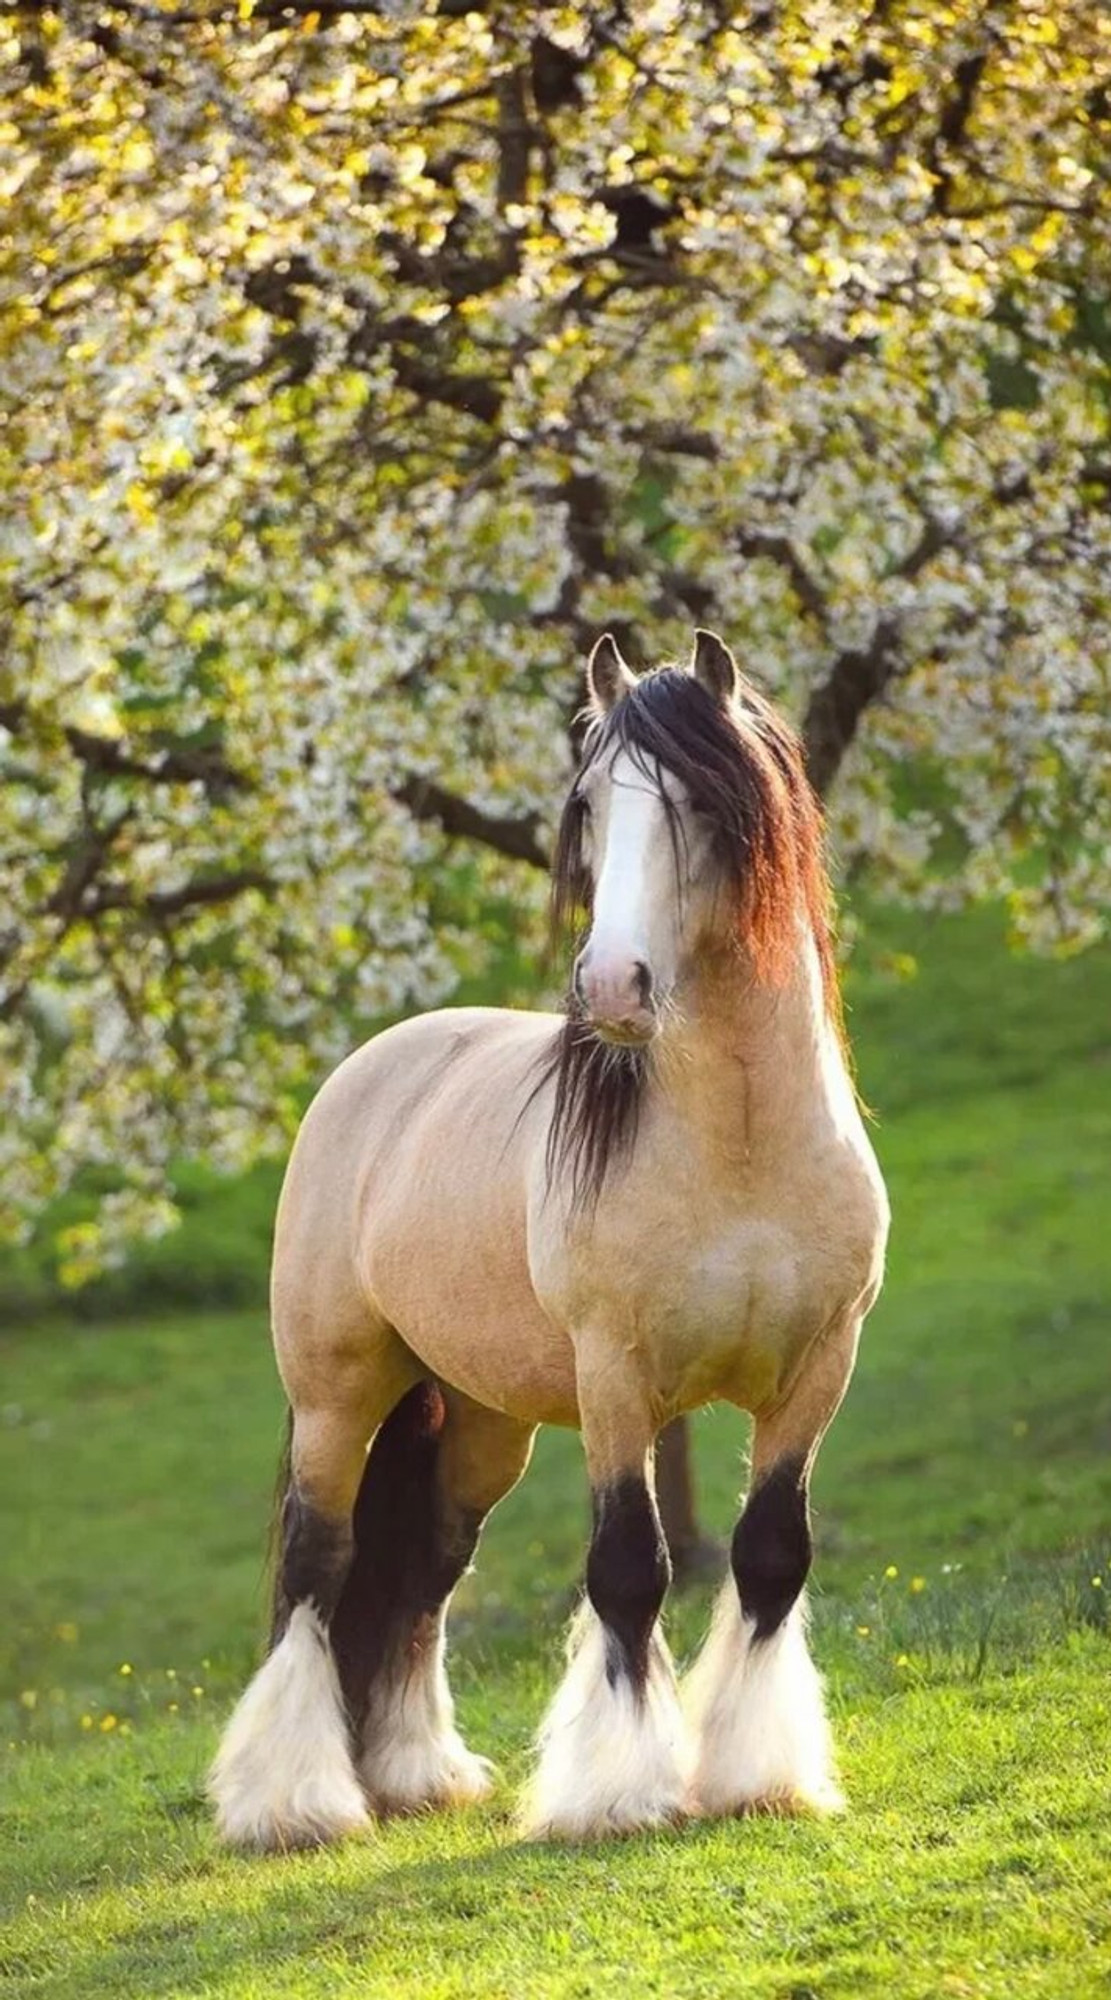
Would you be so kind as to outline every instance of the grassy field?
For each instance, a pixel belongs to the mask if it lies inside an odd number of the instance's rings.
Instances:
[[[261,1309],[167,1311],[96,1322],[25,1324],[0,1346],[5,1605],[0,1644],[4,1729],[0,1888],[10,1920],[0,1955],[0,1991],[65,1999],[375,1995],[549,2000],[639,1994],[803,2000],[1105,1995],[1111,1991],[1111,1632],[1111,1398],[1107,1165],[1111,1143],[1111,956],[1048,966],[1009,958],[990,916],[879,925],[879,957],[851,986],[853,1028],[896,1216],[888,1290],[869,1324],[857,1379],[818,1465],[815,1649],[828,1675],[852,1811],[843,1821],[718,1823],[595,1849],[532,1849],[516,1841],[511,1806],[536,1722],[557,1674],[561,1627],[583,1556],[586,1504],[575,1438],[545,1435],[528,1479],[495,1518],[457,1602],[454,1678],[465,1732],[504,1772],[491,1805],[455,1816],[394,1823],[337,1851],[258,1862],[216,1850],[200,1788],[222,1715],[251,1665],[262,1610],[261,1545],[281,1413]],[[243,1267],[257,1271],[267,1183],[198,1200],[187,1228],[166,1251],[203,1295],[206,1240],[217,1232],[226,1258],[240,1218]],[[704,1514],[723,1535],[732,1523],[744,1438],[738,1418],[710,1412],[697,1425]],[[697,1644],[708,1596],[696,1592],[669,1607],[669,1631],[680,1654]],[[908,949],[922,962],[914,979],[894,970]]]

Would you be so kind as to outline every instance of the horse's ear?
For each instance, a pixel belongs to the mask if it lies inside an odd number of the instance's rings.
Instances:
[[[739,691],[740,682],[737,666],[731,651],[715,633],[699,628],[695,633],[690,671],[719,705],[726,706]]]
[[[623,658],[613,635],[607,632],[594,644],[587,666],[587,682],[591,706],[595,715],[600,718],[608,714],[615,704],[636,685],[636,677]]]

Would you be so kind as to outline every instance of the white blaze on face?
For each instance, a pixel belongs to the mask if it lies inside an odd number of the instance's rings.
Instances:
[[[642,771],[627,751],[620,750],[592,790],[594,886],[592,926],[580,963],[580,988],[591,1015],[600,1021],[643,1029],[653,1017],[645,1001],[644,971],[650,976],[652,993],[667,993],[676,975],[678,887],[672,838],[666,808],[657,783]]]

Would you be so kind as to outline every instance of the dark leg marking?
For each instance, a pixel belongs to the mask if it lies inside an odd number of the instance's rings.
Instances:
[[[280,1559],[276,1576],[271,1636],[271,1647],[283,1636],[295,1605],[310,1602],[327,1624],[340,1598],[352,1557],[353,1541],[350,1524],[330,1521],[312,1507],[291,1483],[282,1502],[280,1518]]]
[[[734,1534],[731,1554],[732,1566],[744,1614],[755,1619],[755,1638],[766,1639],[779,1629],[802,1590],[813,1557],[804,1462],[797,1458],[784,1458],[752,1489]]]
[[[639,1694],[643,1691],[648,1671],[650,1638],[671,1577],[671,1567],[664,1536],[645,1480],[629,1473],[593,1492],[594,1529],[587,1565],[586,1580],[589,1599],[605,1629],[607,1679],[613,1687],[621,1675],[628,1679]]]
[[[371,1686],[384,1672],[393,1675],[406,1655],[416,1658],[435,1639],[439,1609],[467,1568],[476,1545],[483,1516],[475,1510],[448,1507],[440,1493],[437,1477],[444,1412],[443,1396],[435,1385],[419,1384],[406,1394],[379,1430],[369,1454],[354,1511],[354,1554],[331,1620],[331,1638],[352,1727],[359,1731],[365,1718]]]

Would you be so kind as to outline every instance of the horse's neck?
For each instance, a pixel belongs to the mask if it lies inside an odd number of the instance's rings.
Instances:
[[[695,967],[676,1017],[662,1037],[659,1066],[660,1083],[679,1112],[711,1142],[731,1155],[774,1152],[797,1142],[830,1101],[848,1087],[836,1037],[829,1023],[819,962],[810,931],[801,934],[794,962],[776,984],[759,981],[744,954],[710,958]]]

